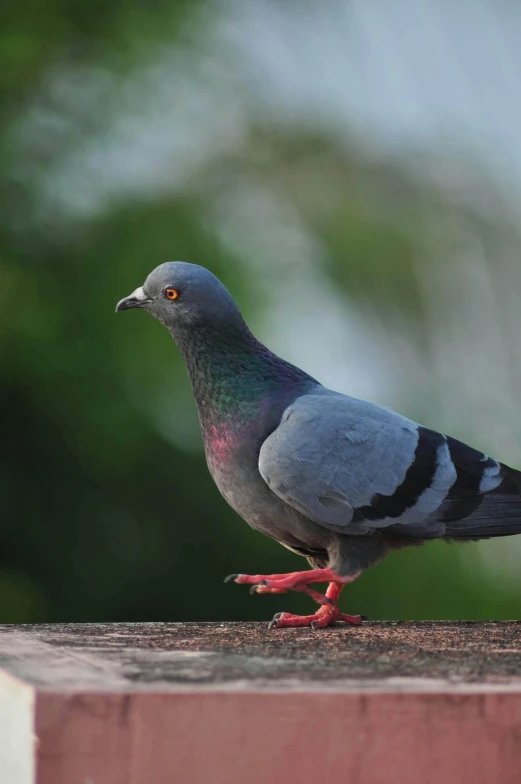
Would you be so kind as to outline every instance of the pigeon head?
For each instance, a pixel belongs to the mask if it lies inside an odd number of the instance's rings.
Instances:
[[[146,310],[168,328],[178,347],[187,367],[203,428],[205,440],[211,440],[218,431],[226,444],[230,436],[231,421],[239,430],[243,423],[255,420],[263,404],[264,398],[279,389],[284,396],[287,390],[314,382],[307,374],[276,356],[255,338],[245,323],[232,297],[222,283],[208,270],[200,266],[183,262],[170,262],[161,265],[151,272],[142,286],[118,303],[116,311],[138,308]],[[223,435],[223,423],[227,423],[227,434]]]
[[[200,266],[183,262],[167,262],[154,269],[147,278],[144,284],[117,304],[116,312],[136,308],[147,310],[174,333],[185,327],[220,326],[224,323],[242,321],[239,311],[232,297],[222,283],[208,270]]]

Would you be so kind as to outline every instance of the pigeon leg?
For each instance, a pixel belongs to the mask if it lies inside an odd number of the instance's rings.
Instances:
[[[330,582],[326,592],[326,597],[331,601],[329,602],[335,604],[337,603],[344,585],[333,582]]]
[[[280,593],[291,590],[309,593],[317,600],[318,594],[308,587],[311,583],[328,582],[341,586],[351,582],[358,577],[359,573],[346,577],[337,575],[331,568],[302,571],[284,574],[258,575],[234,574],[227,577],[224,582],[234,581],[239,584],[252,585],[252,592],[265,593]],[[318,602],[324,604],[324,598],[321,594],[322,600]],[[332,598],[326,594],[327,602]]]
[[[307,616],[299,616],[288,613],[278,613],[270,623],[270,628],[309,626],[313,628],[321,628],[329,626],[338,620],[354,625],[359,625],[365,616],[349,615],[341,612],[337,605],[338,599],[344,585],[353,581],[359,574],[346,577],[338,576],[330,569],[316,569],[286,574],[258,575],[248,575],[238,574],[229,576],[224,582],[233,580],[237,583],[251,585],[250,592],[262,593],[283,593],[289,590],[293,590],[306,593],[321,605],[315,614]],[[322,582],[329,581],[329,585],[325,594],[320,594],[309,587],[309,583]]]
[[[318,604],[322,605],[331,603],[331,599],[325,594],[323,594],[312,589],[308,586],[304,584],[298,584],[291,589],[308,595],[315,600]],[[273,594],[284,593],[288,590],[286,588],[268,587],[263,584],[258,585],[257,584],[250,586],[250,594]]]
[[[358,615],[349,615],[341,612],[336,604],[343,588],[342,584],[331,582],[326,592],[327,604],[323,604],[313,615],[304,616],[300,616],[285,612],[276,614],[270,623],[269,628],[299,627],[324,628],[331,625],[336,621],[342,621],[351,625],[360,625],[367,617]]]

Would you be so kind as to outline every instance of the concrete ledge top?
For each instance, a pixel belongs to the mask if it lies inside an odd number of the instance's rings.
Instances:
[[[75,624],[0,626],[0,669],[42,691],[69,691],[74,690],[132,692],[139,691],[160,692],[193,690],[326,689],[405,691],[445,690],[457,691],[521,691],[521,621],[503,622],[372,622],[358,628],[336,627],[324,630],[290,629],[268,631],[265,623],[203,623]]]

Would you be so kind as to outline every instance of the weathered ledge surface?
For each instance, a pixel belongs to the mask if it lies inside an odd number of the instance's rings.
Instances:
[[[0,626],[0,668],[40,688],[64,689],[68,688],[129,690],[158,689],[168,690],[180,686],[226,686],[239,681],[244,688],[328,686],[355,688],[397,688],[397,679],[403,679],[402,687],[420,688],[417,679],[423,679],[425,688],[444,680],[449,684],[491,684],[521,687],[521,621],[499,622],[373,622],[354,628],[339,625],[326,630],[295,629],[269,630],[265,623],[194,623],[76,624]]]
[[[372,622],[357,628],[339,626],[324,630],[294,629],[270,630],[262,623],[163,623],[0,626],[0,781],[19,784],[128,784],[243,784],[290,781],[311,784],[333,777],[354,784],[385,784],[399,782],[462,784],[520,783],[521,779],[521,622]]]

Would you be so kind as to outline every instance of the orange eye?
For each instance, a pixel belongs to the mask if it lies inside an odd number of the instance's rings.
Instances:
[[[179,294],[178,290],[174,288],[167,288],[165,291],[165,297],[170,300],[174,300],[178,298]]]

